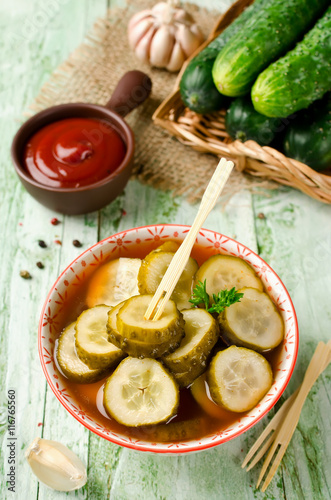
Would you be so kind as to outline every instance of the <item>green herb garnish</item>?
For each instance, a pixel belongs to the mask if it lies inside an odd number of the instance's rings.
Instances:
[[[227,307],[235,303],[240,301],[244,294],[236,291],[235,286],[230,290],[225,289],[212,296],[213,300],[212,306],[210,303],[210,299],[209,295],[206,291],[206,280],[202,283],[200,280],[193,290],[192,297],[189,301],[193,307],[199,306],[200,304],[204,304],[206,310],[211,313],[220,313]]]

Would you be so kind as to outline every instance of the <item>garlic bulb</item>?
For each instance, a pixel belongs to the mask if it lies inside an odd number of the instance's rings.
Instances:
[[[137,57],[144,62],[148,62],[153,66],[160,68],[165,68],[170,71],[178,71],[184,62],[199,46],[204,39],[198,27],[194,22],[193,18],[182,8],[178,7],[178,3],[174,0],[168,0],[168,2],[162,2],[158,3],[151,9],[144,10],[134,15],[129,22],[128,30],[129,42]]]
[[[65,446],[58,442],[40,438],[36,438],[30,445],[25,452],[25,456],[32,470],[39,480],[49,487],[59,491],[70,491],[83,487],[87,480],[87,476],[85,467],[81,460],[70,450]]]

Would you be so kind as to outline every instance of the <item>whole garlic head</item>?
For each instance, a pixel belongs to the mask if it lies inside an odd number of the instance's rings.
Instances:
[[[157,3],[153,8],[144,10],[134,15],[129,22],[128,30],[129,42],[136,55],[141,61],[150,63],[153,66],[166,69],[173,72],[178,71],[181,67],[186,59],[196,50],[203,41],[203,37],[198,27],[194,22],[193,18],[182,8],[178,7],[176,1],[169,0],[168,3],[164,2]]]

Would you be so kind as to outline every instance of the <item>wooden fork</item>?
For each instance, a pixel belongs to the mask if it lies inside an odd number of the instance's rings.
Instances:
[[[182,244],[175,254],[154,295],[148,307],[144,317],[147,320],[151,319],[156,321],[160,317],[166,304],[169,299],[186,264],[198,233],[203,223],[215,204],[234,166],[233,162],[227,160],[222,157],[203,195],[199,209],[194,221]]]
[[[259,461],[269,448],[272,445],[261,470],[256,487],[258,488],[271,461],[271,460],[280,444],[280,448],[271,467],[262,487],[262,491],[264,492],[274,475],[286,450],[299,420],[300,414],[305,400],[311,388],[318,377],[325,369],[331,361],[331,339],[326,345],[322,342],[319,343],[307,369],[302,385],[288,398],[273,418],[246,456],[242,466],[245,467],[252,458],[257,451],[257,453],[247,468],[248,471]],[[266,441],[265,440],[272,431],[274,431]]]

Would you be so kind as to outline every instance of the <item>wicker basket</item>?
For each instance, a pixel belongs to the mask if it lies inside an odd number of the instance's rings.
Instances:
[[[189,61],[187,61],[178,76],[174,90],[162,104],[158,107],[153,116],[154,122],[176,136],[184,143],[201,152],[206,152],[233,159],[238,170],[247,172],[252,175],[266,179],[273,180],[281,184],[291,186],[322,202],[331,204],[331,176],[318,173],[303,163],[287,157],[277,150],[267,146],[262,147],[254,141],[247,141],[243,143],[237,140],[233,141],[226,132],[224,119],[226,110],[222,110],[204,115],[198,114],[185,107],[181,99],[179,88],[180,79]],[[207,40],[192,56],[193,57],[198,53],[226,28],[254,0],[238,0],[230,8],[218,21]]]

